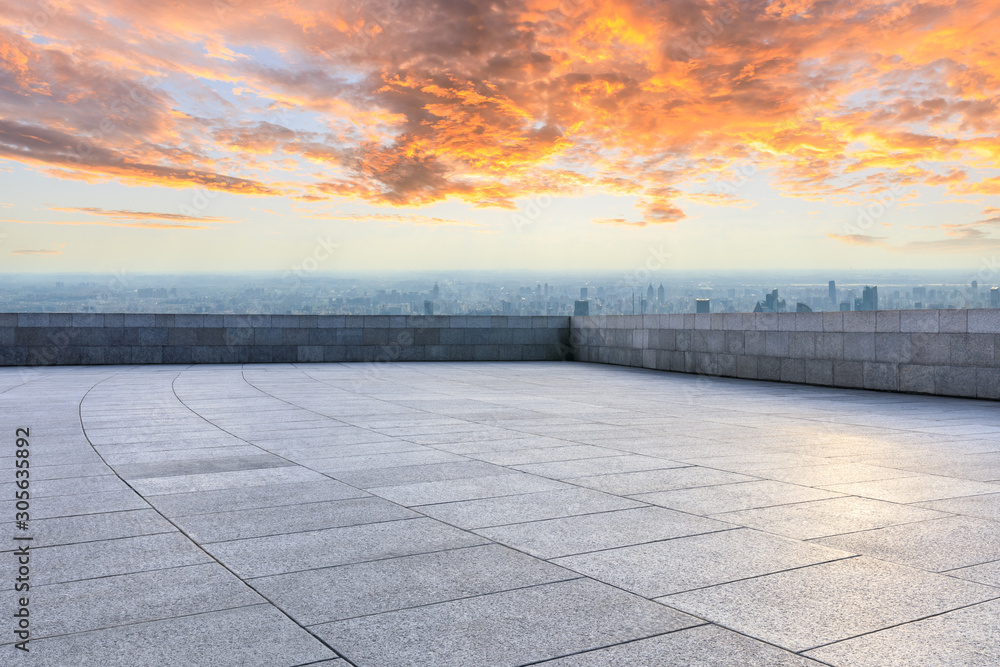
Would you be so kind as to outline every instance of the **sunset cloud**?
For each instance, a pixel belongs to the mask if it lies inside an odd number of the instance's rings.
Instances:
[[[352,202],[411,208],[452,200],[475,207],[514,210],[529,197],[602,194],[631,197],[641,220],[606,217],[593,222],[633,227],[692,224],[685,207],[696,205],[753,205],[739,181],[730,193],[706,193],[706,184],[732,177],[732,165],[749,164],[782,196],[839,204],[861,202],[893,185],[907,185],[914,194],[938,186],[955,195],[1000,196],[1000,52],[995,48],[1000,21],[994,0],[865,1],[829,0],[643,2],[638,0],[362,0],[320,0],[141,3],[113,0],[58,5],[59,18],[36,26],[34,4],[0,0],[0,159],[28,165],[53,178],[205,190],[309,202]],[[208,224],[225,220],[65,209],[106,218]],[[830,238],[853,245],[876,245],[882,237],[830,234]],[[403,215],[400,224],[469,224]]]
[[[12,251],[10,254],[14,255],[37,256],[52,256],[62,254],[61,250],[45,249],[21,249]]]
[[[215,216],[195,216],[179,214],[120,210],[109,210],[91,207],[61,207],[49,206],[49,210],[72,213],[79,213],[113,219],[142,220],[161,220],[210,223],[232,223],[237,221],[226,218]]]

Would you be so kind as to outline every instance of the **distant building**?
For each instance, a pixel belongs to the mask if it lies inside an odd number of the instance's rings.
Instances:
[[[833,304],[837,304],[837,295],[836,284],[834,280],[830,280],[828,286],[828,293],[829,301]]]
[[[661,284],[658,289],[657,294],[657,300],[661,303],[665,301],[665,290],[663,285]]]
[[[437,283],[436,282],[431,292],[431,296],[433,300],[437,300],[439,298],[440,294],[440,289]]]
[[[802,313],[806,313],[813,312],[811,307],[804,303],[798,302],[796,305],[796,312]]]
[[[990,303],[992,308],[1000,308],[1000,287],[992,287],[990,294]]]
[[[697,298],[695,301],[696,313],[710,313],[710,298]]]
[[[786,309],[786,301],[778,298],[778,289],[773,289],[771,293],[766,295],[764,301],[758,301],[753,312],[784,312]]]
[[[649,303],[652,303],[654,299],[654,289],[653,287],[650,283],[647,290],[646,299]]]
[[[574,316],[589,316],[589,300],[576,300],[574,303]]]
[[[424,316],[434,316],[434,305],[433,301],[429,300],[424,300]]]
[[[839,305],[839,310],[843,312],[847,312],[851,311],[851,306],[850,302],[841,302]]]
[[[581,287],[580,290],[580,300],[585,301],[587,300],[588,296],[588,288],[586,287]]]
[[[861,298],[861,308],[856,308],[856,310],[870,311],[874,311],[878,310],[878,292],[876,286],[866,286],[863,291],[863,294]]]

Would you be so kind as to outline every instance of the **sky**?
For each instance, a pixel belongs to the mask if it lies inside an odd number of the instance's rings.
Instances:
[[[182,272],[268,270],[348,271],[503,270],[838,269],[937,268],[1000,273],[1000,4],[993,0],[940,1],[820,0],[436,0],[177,0],[158,2],[123,0],[0,0],[0,272]]]

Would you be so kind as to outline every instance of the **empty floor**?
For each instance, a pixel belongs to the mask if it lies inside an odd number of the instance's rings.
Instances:
[[[0,369],[3,552],[30,540],[30,654],[16,656],[17,664],[278,666],[511,665],[981,665],[1000,664],[1000,405],[988,402],[717,379],[580,363],[466,363],[449,363]],[[29,428],[31,508],[28,526],[15,525],[15,432]],[[0,652],[11,658],[17,594],[4,585]],[[0,556],[11,580],[15,555]]]

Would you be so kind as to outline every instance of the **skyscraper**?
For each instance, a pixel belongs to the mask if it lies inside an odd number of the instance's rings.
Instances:
[[[837,297],[836,284],[834,280],[829,281],[828,289],[829,301],[833,304],[837,304]]]
[[[654,289],[652,285],[653,284],[649,284],[647,291],[646,300],[651,304],[654,298]]]
[[[588,288],[586,287],[581,287],[580,290],[580,300],[584,300],[583,301],[587,300],[588,296]]]
[[[697,298],[695,301],[696,309],[696,313],[710,313],[710,298]]]
[[[1000,287],[992,287],[990,294],[990,303],[992,308],[1000,308]]]
[[[877,286],[866,286],[863,291],[861,302],[862,306],[861,310],[870,311],[876,311],[878,308],[878,297]]]
[[[665,290],[663,285],[661,284],[658,289],[657,296],[657,300],[662,303],[665,299]]]

